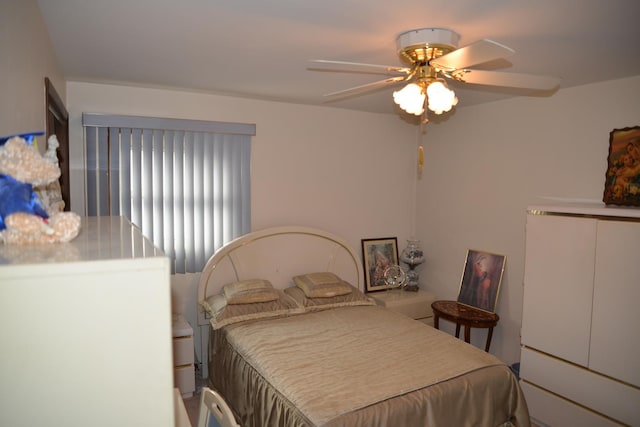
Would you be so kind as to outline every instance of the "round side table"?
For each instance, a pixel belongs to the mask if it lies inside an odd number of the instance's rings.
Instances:
[[[470,343],[470,328],[487,328],[488,332],[485,350],[487,353],[489,350],[493,332],[493,328],[497,325],[499,318],[497,314],[478,309],[455,301],[449,301],[442,300],[433,302],[431,306],[433,311],[434,319],[434,327],[439,330],[439,318],[443,318],[456,324],[456,331],[455,336],[459,339],[460,327],[465,326],[464,339],[466,343]]]

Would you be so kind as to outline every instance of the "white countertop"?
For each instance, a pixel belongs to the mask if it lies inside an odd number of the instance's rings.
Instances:
[[[126,217],[104,217],[82,217],[80,234],[72,242],[65,243],[26,245],[6,245],[0,244],[0,265],[14,265],[97,261],[160,257],[164,257],[163,252],[153,246],[151,242],[143,237],[141,231],[129,222]]]

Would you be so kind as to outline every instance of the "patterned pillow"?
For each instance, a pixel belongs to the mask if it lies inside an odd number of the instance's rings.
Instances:
[[[314,298],[331,297],[345,295],[351,293],[354,288],[350,284],[343,280],[333,273],[327,272],[319,272],[317,273],[310,273],[293,277],[293,282],[301,289],[308,298]]]
[[[223,294],[215,295],[200,303],[203,308],[208,312],[211,317],[210,323],[215,330],[227,325],[249,320],[264,319],[280,317],[303,313],[305,309],[298,304],[295,300],[282,291],[273,289],[279,296],[275,300],[242,304],[229,304],[226,298]]]
[[[347,294],[331,297],[324,297],[310,298],[306,296],[303,290],[296,286],[285,288],[284,292],[295,300],[300,306],[304,307],[306,311],[316,311],[334,308],[351,306],[376,305],[375,301],[364,294],[359,290],[353,287],[351,292]]]
[[[223,293],[226,299],[226,303],[231,305],[238,304],[246,304],[267,302],[277,300],[280,296],[268,280],[258,279],[250,279],[231,283],[223,286]]]

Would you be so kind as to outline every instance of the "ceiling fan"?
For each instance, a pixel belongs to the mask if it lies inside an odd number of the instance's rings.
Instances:
[[[472,66],[503,58],[514,53],[513,49],[491,40],[483,39],[458,49],[460,35],[452,30],[444,28],[423,28],[403,32],[397,37],[398,55],[407,66],[403,67],[328,60],[310,60],[315,64],[348,66],[352,70],[358,72],[374,71],[392,76],[386,79],[326,94],[325,97],[340,98],[359,94],[404,82],[409,83],[398,91],[394,91],[394,101],[406,112],[419,116],[425,113],[425,99],[428,109],[438,114],[448,111],[459,102],[454,92],[447,87],[446,80],[449,79],[465,83],[546,91],[556,89],[561,81],[558,77],[470,69]]]

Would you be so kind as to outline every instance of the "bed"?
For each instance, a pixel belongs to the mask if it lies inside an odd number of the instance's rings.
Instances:
[[[509,368],[495,357],[429,326],[378,306],[363,291],[363,272],[359,256],[342,238],[323,231],[304,227],[276,227],[250,233],[230,242],[214,254],[204,267],[198,287],[199,325],[208,329],[208,385],[219,391],[230,405],[240,425],[245,427],[284,426],[318,427],[323,426],[502,426],[529,427],[530,423],[527,406],[517,380]]]

